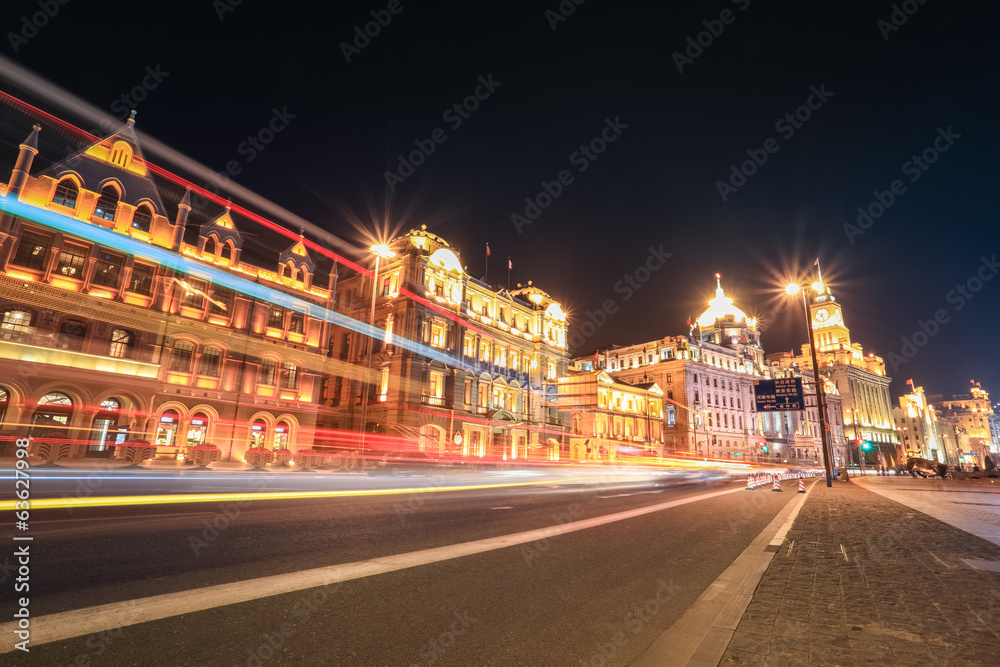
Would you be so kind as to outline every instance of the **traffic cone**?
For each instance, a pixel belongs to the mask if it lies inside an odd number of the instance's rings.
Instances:
[[[748,474],[747,481],[746,490],[751,490],[754,488],[753,483],[753,478],[751,473],[749,476]]]
[[[772,490],[773,491],[781,492],[782,490],[780,484],[780,483],[777,477],[775,477]]]
[[[804,493],[806,492],[805,488],[804,481],[803,479],[799,479],[798,488],[798,493]]]

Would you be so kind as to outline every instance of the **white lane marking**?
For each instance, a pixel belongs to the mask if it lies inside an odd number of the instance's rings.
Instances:
[[[494,510],[510,510],[514,508],[511,506],[500,506],[498,507],[492,507],[489,509]]]
[[[845,562],[849,562],[849,559],[846,552],[845,548],[843,544],[840,544],[840,549],[845,559]]]
[[[658,494],[663,492],[662,488],[661,490],[656,490],[642,491],[627,493],[618,494],[606,496],[599,496],[598,499],[605,499],[623,497],[633,496],[645,494]]]
[[[946,563],[934,554],[933,553],[928,551],[928,552],[933,558],[946,567],[951,567]]]
[[[131,516],[109,517],[92,517],[68,519],[46,519],[33,521],[33,525],[48,525],[62,523],[89,522],[100,521],[100,522],[117,521],[132,521],[139,520],[143,521],[153,518],[181,518],[210,515],[215,514],[214,512],[197,512],[199,513],[176,514],[160,514]]]
[[[407,553],[277,575],[91,607],[32,618],[32,645],[49,643],[122,627],[332,584],[478,554],[617,522],[744,490],[740,488],[706,493],[635,509],[512,534]],[[0,636],[12,636],[17,624],[11,622],[0,625]],[[0,647],[0,654],[14,650],[13,642],[4,642]]]

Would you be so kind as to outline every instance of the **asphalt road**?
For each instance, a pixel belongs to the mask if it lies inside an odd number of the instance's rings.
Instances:
[[[31,611],[33,617],[233,582],[252,588],[257,578],[514,534],[728,489],[735,492],[532,542],[304,590],[204,610],[34,646],[29,654],[5,654],[0,661],[44,665],[628,665],[688,608],[794,495],[793,482],[785,482],[785,493],[742,490],[743,481],[640,481],[594,485],[542,483],[514,488],[353,498],[258,500],[242,504],[210,503],[36,511],[32,512]],[[128,606],[113,612],[126,623]],[[4,568],[4,587],[11,586],[9,569]]]

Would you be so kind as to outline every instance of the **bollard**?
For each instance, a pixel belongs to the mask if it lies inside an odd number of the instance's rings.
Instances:
[[[805,487],[804,480],[800,478],[799,480],[798,487],[798,493],[804,493],[806,492]]]
[[[780,491],[782,491],[779,480],[778,481],[777,476],[774,481],[772,491],[782,492]]]

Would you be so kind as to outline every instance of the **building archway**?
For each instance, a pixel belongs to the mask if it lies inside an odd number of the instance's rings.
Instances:
[[[419,451],[437,454],[445,453],[445,432],[443,428],[434,424],[423,424],[419,430],[419,438],[418,447]]]

